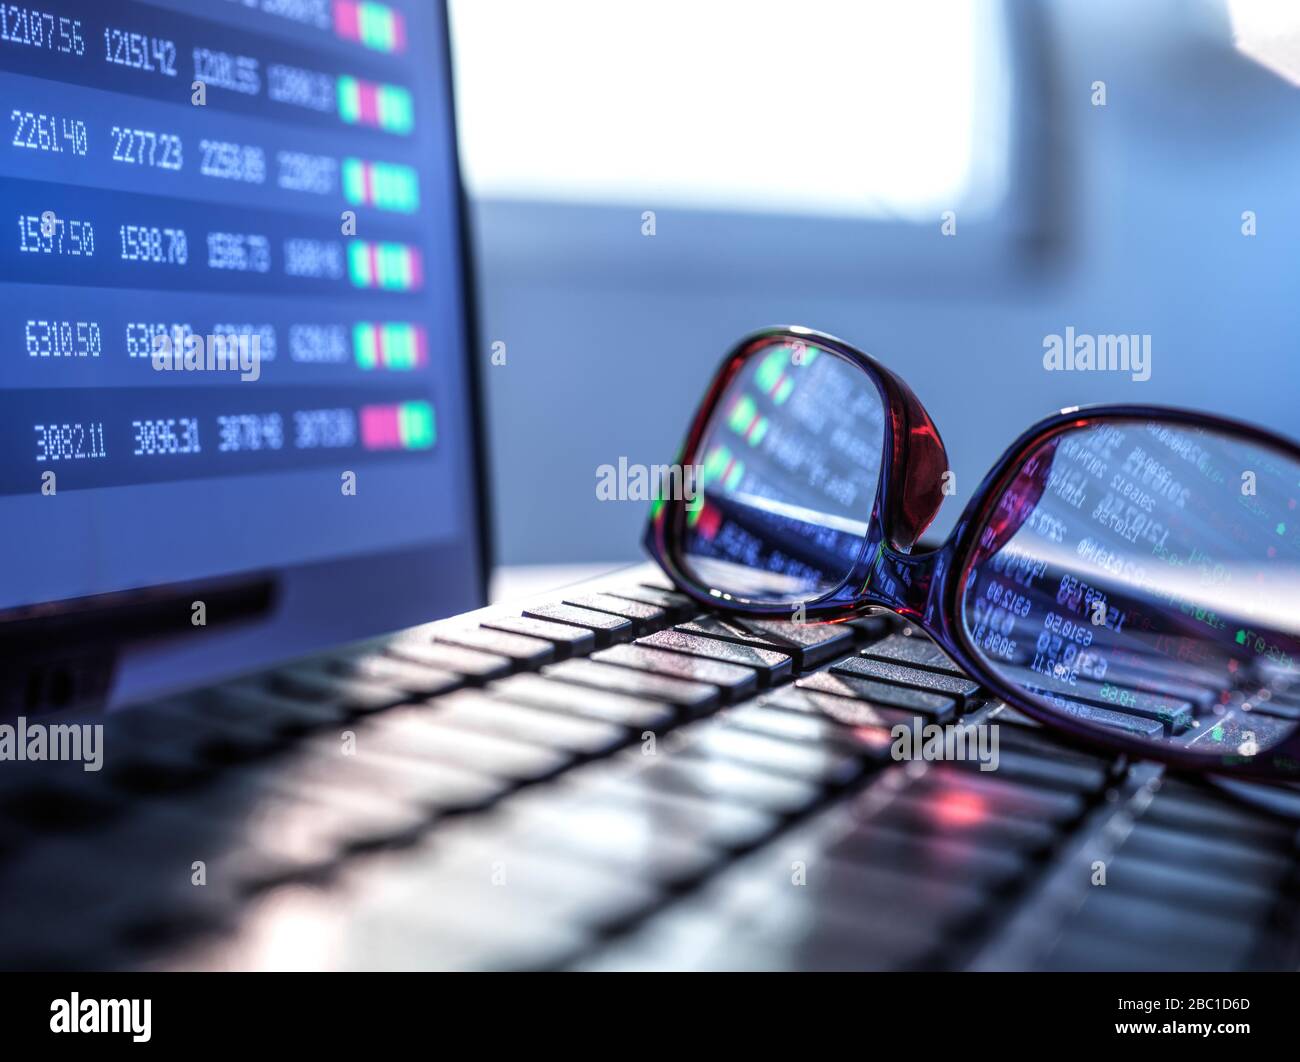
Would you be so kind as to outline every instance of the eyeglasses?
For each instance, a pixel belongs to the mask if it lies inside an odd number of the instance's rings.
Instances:
[[[1140,405],[1065,410],[1034,425],[1015,441],[975,491],[948,541],[934,551],[913,552],[919,538],[956,485],[940,435],[919,400],[899,377],[841,340],[802,328],[766,330],[742,340],[724,360],[692,423],[676,469],[677,496],[655,503],[645,546],[679,588],[703,605],[742,616],[840,621],[883,607],[909,619],[993,695],[1033,718],[1089,743],[1180,766],[1248,777],[1300,777],[1300,445],[1261,429],[1208,414]]]

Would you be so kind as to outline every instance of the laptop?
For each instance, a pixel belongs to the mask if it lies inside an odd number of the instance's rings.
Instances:
[[[0,183],[21,230],[0,251],[7,359],[0,758],[0,965],[15,970],[1138,970],[1294,968],[1297,960],[1296,823],[1201,779],[1070,747],[983,691],[902,619],[884,614],[833,625],[733,619],[703,611],[647,564],[531,599],[485,606],[490,528],[478,376],[491,355],[475,341],[471,260],[457,159],[445,10],[427,2],[62,0],[57,18],[9,5],[0,14],[0,89],[11,102],[12,141],[0,153]],[[998,764],[896,760],[891,727],[961,721],[998,724]],[[869,684],[841,665],[865,659],[883,665]]]

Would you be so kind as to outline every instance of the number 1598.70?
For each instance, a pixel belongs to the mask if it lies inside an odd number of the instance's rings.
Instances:
[[[183,229],[135,225],[121,225],[120,229],[121,245],[121,258],[125,261],[178,265],[185,265],[188,260],[187,236]]]

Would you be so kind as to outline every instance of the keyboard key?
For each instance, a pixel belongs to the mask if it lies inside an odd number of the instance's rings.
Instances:
[[[614,939],[578,961],[577,969],[606,972],[630,969],[653,971],[879,971],[905,969],[941,945],[934,933],[916,931],[901,919],[874,918],[859,911],[847,917],[822,905],[803,888],[790,887],[770,897],[739,906],[727,895],[697,894],[647,922],[633,933]],[[786,865],[784,878],[788,883],[790,871]]]
[[[867,822],[852,829],[826,848],[825,855],[859,865],[886,866],[892,871],[911,877],[960,880],[964,884],[991,891],[1002,890],[1027,874],[1031,867],[1030,861],[1013,850],[979,846],[955,839],[921,835],[911,836],[881,829]]]
[[[714,800],[703,800],[659,790],[638,781],[636,774],[614,779],[599,767],[574,772],[560,783],[513,796],[506,807],[513,814],[543,816],[564,827],[575,840],[608,832],[623,832],[639,839],[644,847],[651,848],[663,838],[714,851],[720,864],[722,852],[752,848],[778,829],[780,820],[757,809]]]
[[[597,756],[609,753],[626,743],[628,733],[619,726],[580,717],[504,703],[477,691],[463,691],[438,700],[434,706],[435,718],[441,723],[565,751],[578,756]]]
[[[757,619],[747,618],[739,622],[748,630],[769,637],[776,642],[798,648],[802,653],[801,670],[814,667],[851,649],[853,645],[854,630],[843,624],[823,623],[797,623],[789,620]]]
[[[596,647],[602,648],[616,642],[629,640],[637,631],[632,621],[612,614],[566,604],[539,605],[524,611],[524,618],[540,619],[570,625],[590,631],[594,637]]]
[[[482,622],[484,629],[524,635],[549,642],[555,649],[557,659],[566,659],[571,656],[580,656],[589,653],[596,645],[595,633],[572,625],[524,616],[504,616]]]
[[[1007,668],[1011,680],[1020,683],[1027,689],[1048,699],[1061,698],[1069,702],[1091,706],[1122,715],[1160,722],[1177,734],[1191,727],[1194,721],[1193,705],[1184,700],[1143,691],[1126,689],[1110,683],[1095,682],[1080,678],[1068,683],[1026,668]]]
[[[440,630],[434,637],[435,641],[491,653],[512,660],[519,668],[536,669],[556,658],[556,650],[553,644],[545,640],[520,634],[512,634],[483,627]]]
[[[1275,849],[1211,830],[1193,833],[1140,820],[1129,834],[1121,851],[1137,855],[1170,866],[1190,866],[1206,873],[1225,876],[1241,882],[1254,882],[1269,886],[1279,881],[1292,865],[1292,851]]]
[[[1206,874],[1197,868],[1184,865],[1169,865],[1121,850],[1108,869],[1106,887],[1124,893],[1131,893],[1154,901],[1195,908],[1201,907],[1227,917],[1262,926],[1279,899],[1276,890],[1248,880],[1238,880],[1222,875]]]
[[[830,923],[859,927],[864,944],[874,936],[901,931],[913,946],[910,950],[913,962],[935,948],[955,943],[952,930],[972,917],[989,911],[991,904],[988,892],[974,887],[955,874],[918,876],[885,861],[857,862],[832,855],[828,849],[840,839],[839,831],[814,821],[810,830],[785,837],[775,848],[760,853],[744,870],[755,881],[745,882],[738,876],[736,903],[763,912],[759,925],[771,918],[778,921],[793,916],[802,927]],[[803,885],[792,884],[792,865],[803,864]]]
[[[601,930],[629,922],[661,901],[662,894],[653,884],[637,880],[594,862],[567,857],[515,841],[510,834],[498,833],[490,820],[435,833],[428,844],[404,854],[381,872],[384,878],[380,891],[386,904],[397,904],[396,909],[429,904],[431,898],[471,927],[494,921],[520,929],[530,920],[585,926]]]
[[[366,713],[383,710],[411,700],[413,695],[424,692],[424,686],[433,685],[433,693],[445,687],[439,675],[428,681],[420,681],[415,689],[408,689],[394,681],[398,676],[390,674],[384,679],[379,677],[379,669],[369,675],[364,672],[349,672],[344,664],[336,674],[331,674],[322,667],[305,666],[279,669],[267,676],[266,688],[274,693],[310,700],[337,701],[353,713]]]
[[[1281,849],[1289,848],[1295,835],[1295,822],[1261,814],[1258,809],[1226,800],[1220,793],[1166,777],[1154,798],[1143,813],[1143,821],[1196,834],[1228,835],[1241,840]]]
[[[522,847],[546,852],[554,857],[587,861],[613,870],[626,878],[666,890],[677,889],[697,880],[721,864],[728,857],[718,849],[658,833],[651,842],[635,830],[626,829],[626,820],[615,818],[584,820],[585,832],[576,833],[559,820],[545,815],[530,814],[514,815],[512,801],[501,804],[494,814],[499,831]]]
[[[70,929],[82,937],[83,955],[104,942],[161,938],[226,926],[235,916],[240,884],[228,876],[212,873],[202,888],[192,884],[194,859],[219,865],[235,838],[222,826],[159,805],[119,820],[113,827],[93,835],[47,841],[0,869],[0,889],[6,898],[6,953],[10,929],[34,921],[51,937]]]
[[[788,678],[792,671],[792,660],[789,654],[747,645],[689,634],[676,630],[665,630],[637,640],[638,645],[689,655],[752,668],[756,673],[761,684],[767,686]]]
[[[105,745],[115,750],[104,769],[115,783],[133,791],[151,792],[155,789],[183,787],[213,772],[219,764],[242,760],[266,754],[285,743],[280,735],[261,727],[249,727],[196,713],[191,709],[168,702],[155,702],[110,713],[105,732]]]
[[[726,709],[714,718],[729,725],[763,734],[770,737],[801,743],[822,744],[847,748],[850,729],[829,718],[812,712],[786,711],[772,705],[776,703],[774,698],[761,703]],[[911,719],[899,713],[899,717],[910,723]]]
[[[946,701],[946,713],[937,715],[931,711],[921,712],[899,708],[890,708],[812,689],[795,686],[784,688],[760,699],[759,706],[770,711],[811,718],[818,728],[829,727],[856,746],[868,750],[880,746],[882,733],[886,738],[894,726],[903,725],[911,728],[919,717],[925,721],[941,722],[951,717],[955,706],[954,702]],[[822,672],[835,682],[839,681],[838,677]],[[786,725],[773,719],[770,726]],[[903,691],[910,695],[917,691]]]
[[[626,667],[651,673],[711,684],[719,688],[729,702],[749,696],[757,689],[757,676],[753,669],[702,658],[686,656],[642,645],[619,645],[595,653],[592,659],[598,662]]]
[[[750,705],[728,710],[718,717],[728,725],[790,741],[824,746],[885,759],[892,741],[890,734],[892,726],[901,724],[911,728],[916,716],[905,713],[875,708],[855,702],[846,702],[861,713],[862,719],[857,725],[849,726],[830,717],[812,712],[782,710],[769,702],[759,705]]]
[[[1107,768],[1110,760],[1105,756],[1068,745],[1043,729],[1032,729],[1006,722],[1000,715],[986,720],[985,725],[998,727],[999,747],[1054,761],[1072,762]]]
[[[761,769],[829,787],[843,786],[860,776],[864,767],[855,755],[834,747],[790,742],[750,732],[717,721],[683,732],[686,740],[682,755],[707,759],[733,760]]]
[[[649,757],[633,752],[628,755],[628,760],[638,757],[639,782],[650,787],[703,799],[724,800],[757,807],[770,813],[784,816],[803,813],[822,800],[823,790],[819,785],[789,776],[778,775],[737,762],[685,756]]]
[[[177,710],[226,724],[245,733],[260,733],[270,740],[282,742],[315,729],[340,724],[354,715],[339,701],[303,700],[270,693],[250,681],[204,690],[167,703]]]
[[[1161,737],[1165,731],[1164,725],[1159,719],[1145,718],[1073,700],[1036,687],[1030,687],[1030,692],[1037,693],[1048,702],[1052,710],[1065,713],[1098,726],[1118,730],[1137,736],[1153,739]]]
[[[960,762],[962,769],[995,774],[1000,777],[1032,785],[1096,793],[1105,788],[1109,779],[1108,765],[1103,762],[1090,762],[1086,759],[1048,758],[1036,754],[1029,755],[1000,747],[995,769],[988,772],[971,760]]]
[[[576,796],[575,802],[597,802],[603,810],[617,809],[648,818],[664,831],[724,849],[741,850],[755,846],[775,832],[780,823],[777,817],[756,807],[696,797],[687,793],[661,790],[646,776],[638,772],[615,771],[599,764],[573,773],[563,780]],[[580,820],[570,824],[576,830],[583,828]]]
[[[791,656],[796,670],[807,670],[852,648],[852,632],[841,625],[821,624],[797,624],[790,621],[721,618],[707,615],[678,625],[674,629],[687,634],[702,636],[778,652]]]
[[[1246,962],[1258,936],[1257,927],[1223,916],[1213,909],[1180,907],[1111,889],[1107,886],[1091,889],[1086,901],[1070,924],[1069,933],[1090,935],[1101,941],[1140,941],[1152,956],[1165,960],[1181,955],[1197,956],[1202,968],[1238,968]]]
[[[1262,715],[1294,722],[1300,720],[1300,705],[1296,705],[1280,698],[1265,699],[1261,698],[1252,702],[1252,711],[1257,712]]]
[[[1029,730],[1043,730],[1042,724],[1022,712],[1003,703],[998,703],[993,706],[990,714],[986,717],[986,721]]]
[[[628,585],[610,589],[606,593],[612,596],[655,606],[663,610],[669,620],[675,622],[694,616],[700,609],[687,595],[671,591],[659,590],[642,586]]]
[[[565,597],[564,604],[571,605],[606,613],[623,618],[631,622],[637,635],[643,634],[669,621],[667,613],[657,606],[602,593]]]
[[[388,644],[386,651],[393,656],[418,663],[423,666],[457,674],[474,683],[481,683],[508,675],[514,669],[511,661],[508,657],[447,644],[418,642],[413,639],[397,638]]]
[[[801,690],[834,695],[839,699],[849,698],[867,702],[874,706],[901,710],[921,715],[936,723],[945,723],[955,716],[957,702],[952,697],[859,677],[849,674],[825,671],[797,680],[796,687]],[[818,701],[817,708],[840,719],[834,702]],[[851,715],[841,718],[848,725],[855,725]]]
[[[717,705],[721,693],[716,686],[693,681],[651,674],[589,660],[574,660],[548,666],[543,673],[553,679],[670,703],[690,712],[703,712]]]
[[[1130,972],[1146,974],[1172,972],[1202,973],[1237,969],[1237,963],[1218,955],[1210,957],[1201,948],[1164,947],[1157,952],[1149,941],[1141,938],[1122,940],[1111,937],[1100,937],[1085,930],[1063,935],[1041,965],[1045,971],[1116,973]]]
[[[964,672],[931,640],[922,636],[908,636],[894,634],[881,641],[862,650],[861,655],[888,662],[906,665],[959,678],[965,678]]]
[[[879,826],[917,837],[931,836],[960,839],[976,845],[1013,848],[1028,853],[1045,853],[1066,835],[1050,823],[1001,815],[989,810],[978,798],[939,794],[917,795],[909,790],[898,795],[871,819]]]
[[[519,968],[542,969],[586,945],[594,935],[589,929],[560,917],[561,910],[510,886],[494,886],[491,877],[440,864],[440,850],[431,845],[429,849],[369,862],[351,869],[340,882],[344,887],[330,905],[332,914],[318,932],[319,945],[334,962],[345,962],[349,969],[393,971],[487,971]],[[273,925],[262,931],[273,939]]]
[[[430,902],[428,888],[390,873],[390,866],[400,866],[401,854],[349,864],[327,888],[282,887],[259,895],[241,912],[237,927],[214,942],[181,953],[173,965],[169,955],[164,969],[229,971],[234,970],[336,969],[389,971],[545,969],[590,946],[593,934],[584,928],[535,917],[505,918],[499,912],[465,911]],[[285,926],[311,925],[311,948],[282,947]],[[394,891],[384,892],[384,885],[391,880]]]
[[[568,766],[572,758],[567,753],[498,736],[461,729],[438,723],[436,708],[421,707],[412,709],[399,709],[373,718],[356,731],[356,747],[395,757],[428,758],[479,773],[522,782],[536,781],[554,774]]]
[[[979,691],[978,684],[969,679],[864,657],[855,657],[831,666],[833,673],[892,683],[909,688],[952,697],[966,705]]]
[[[253,791],[246,785],[222,784],[186,801],[179,810],[204,821],[193,830],[196,836],[219,835],[223,844],[211,846],[204,853],[209,877],[231,878],[241,888],[263,887],[292,877],[316,873],[335,864],[352,851],[412,839],[427,822],[426,815],[412,806],[352,793],[347,801],[330,798],[323,789],[290,795],[269,785]]]
[[[1222,683],[1211,687],[1183,680],[1175,670],[1165,673],[1154,672],[1140,668],[1127,667],[1110,659],[1105,672],[1107,682],[1115,686],[1138,691],[1151,692],[1190,702],[1199,713],[1209,712],[1219,702]]]
[[[1034,788],[1016,781],[997,777],[995,773],[963,770],[953,765],[936,764],[908,791],[912,796],[932,800],[940,815],[967,818],[989,813],[1011,818],[1022,818],[1061,826],[1080,819],[1089,803],[1077,792]]]
[[[359,740],[351,754],[346,754],[344,742],[332,735],[322,735],[297,746],[283,756],[255,768],[240,768],[265,778],[263,783],[287,792],[349,800],[354,794],[362,799],[384,799],[421,809],[430,814],[474,810],[487,806],[512,788],[513,781],[427,758],[383,753],[383,744]]]
[[[491,695],[504,700],[615,723],[637,733],[660,730],[675,720],[676,712],[665,704],[534,675],[521,675],[492,684],[487,690]]]
[[[101,826],[129,808],[130,801],[110,785],[100,772],[87,772],[77,763],[55,762],[6,763],[0,770],[0,811],[4,820],[16,824],[20,823],[39,831],[92,829]],[[106,742],[101,748],[101,755],[115,751]]]
[[[368,652],[358,655],[340,655],[325,662],[325,668],[337,674],[361,679],[396,688],[412,696],[431,696],[450,691],[462,685],[463,680],[460,676],[438,668],[421,665],[378,652]]]

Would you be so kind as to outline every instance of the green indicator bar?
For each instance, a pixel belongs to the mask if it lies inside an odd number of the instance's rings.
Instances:
[[[386,324],[383,330],[386,368],[397,370],[409,370],[415,367],[415,352],[411,325],[405,324]]]
[[[350,124],[355,124],[360,121],[361,116],[360,95],[360,87],[355,77],[345,76],[338,77],[337,86],[337,95],[340,118]]]
[[[733,463],[731,470],[725,480],[725,486],[730,490],[736,490],[739,486],[743,478],[744,472],[744,463],[738,461]]]
[[[733,431],[742,434],[748,429],[756,413],[755,403],[750,396],[746,395],[739,399],[733,409],[728,421],[729,426]]]
[[[379,121],[382,128],[394,132],[406,134],[410,132],[413,126],[413,113],[411,97],[408,91],[397,86],[383,85],[378,87],[378,101]]]
[[[345,195],[349,202],[355,204],[366,204],[365,163],[358,158],[348,157],[343,160],[342,178]]]
[[[384,243],[378,245],[377,255],[378,267],[378,285],[386,289],[402,289],[408,285],[405,248],[398,244]]]
[[[404,449],[428,449],[433,446],[436,438],[436,431],[433,407],[427,402],[406,402],[399,406],[399,433]]]
[[[774,351],[763,359],[756,373],[756,381],[761,389],[765,392],[770,392],[783,375],[786,363],[786,357],[783,351]]]
[[[395,189],[395,200],[393,209],[409,213],[416,211],[419,206],[419,189],[417,173],[414,168],[406,166],[393,166],[387,168],[391,170],[393,176]]]
[[[702,481],[706,484],[718,479],[723,474],[730,463],[731,459],[730,451],[725,447],[719,447],[712,450],[706,458],[701,475]]]
[[[369,251],[367,244],[363,241],[351,241],[348,248],[349,273],[352,284],[357,287],[371,287],[375,283],[372,275]]]
[[[391,51],[393,47],[392,21],[391,16],[387,9],[377,4],[364,2],[359,5],[358,19],[361,42],[368,47],[379,50]]]
[[[356,361],[359,367],[366,370],[373,370],[377,368],[379,363],[379,358],[375,326],[368,322],[358,322],[353,328],[354,349]]]
[[[408,213],[413,212],[418,208],[418,183],[414,169],[403,165],[384,163],[375,163],[373,169],[374,199],[376,205],[383,209]]]
[[[382,209],[391,209],[388,202],[390,179],[386,171],[387,167],[381,163],[371,163],[370,168],[370,203]]]

